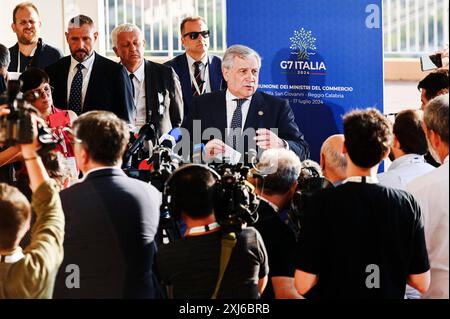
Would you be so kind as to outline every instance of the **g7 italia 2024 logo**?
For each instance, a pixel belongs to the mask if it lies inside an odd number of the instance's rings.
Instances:
[[[290,43],[291,56],[295,56],[295,59],[281,61],[280,66],[283,70],[295,71],[296,74],[306,74],[315,73],[323,75],[323,71],[327,70],[325,63],[322,61],[317,61],[320,59],[311,59],[312,56],[316,55],[317,51],[316,42],[317,39],[313,36],[312,31],[308,31],[303,28],[299,30],[294,31],[294,35],[290,39]]]
[[[290,49],[299,51],[292,51],[292,55],[293,54],[297,55],[297,60],[309,60],[310,56],[316,54],[317,49],[315,44],[316,38],[312,36],[312,31],[306,31],[303,27],[298,31],[294,31],[294,36],[290,38],[291,44]]]

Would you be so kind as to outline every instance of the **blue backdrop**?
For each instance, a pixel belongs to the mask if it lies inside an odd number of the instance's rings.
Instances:
[[[227,0],[227,45],[242,44],[249,46],[257,51],[263,59],[260,77],[260,90],[289,100],[299,126],[311,148],[312,159],[318,161],[321,143],[330,135],[342,132],[342,115],[351,109],[358,108],[375,107],[383,112],[383,53],[381,19],[382,8],[380,0]]]

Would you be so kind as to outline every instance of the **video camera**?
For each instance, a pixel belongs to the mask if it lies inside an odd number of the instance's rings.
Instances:
[[[288,213],[288,217],[297,238],[299,236],[302,226],[304,218],[304,212],[305,206],[310,197],[316,192],[322,189],[329,188],[333,188],[334,186],[330,181],[323,176],[320,166],[315,162],[311,160],[306,160],[302,162],[302,166],[298,181],[298,185],[296,191],[293,196]]]
[[[21,90],[22,81],[9,80],[6,95],[0,99],[0,104],[7,104],[7,108],[11,111],[9,114],[0,117],[0,143],[6,147],[18,144],[29,144],[33,142],[34,138],[32,119],[32,114],[39,114],[39,111],[27,102],[23,97]],[[42,147],[53,148],[59,141],[53,137],[50,129],[44,126],[38,122],[38,139]]]
[[[24,100],[20,91],[21,87],[20,81],[9,81],[6,95],[0,104],[6,104],[10,111],[10,114],[0,117],[0,143],[4,144],[7,146],[12,146],[16,144],[31,144],[34,138],[31,114],[33,113],[37,113],[37,110],[35,109]]]
[[[247,180],[247,176],[250,168],[241,164],[234,164],[224,163],[212,168],[222,177],[216,182],[217,194],[214,204],[214,209],[217,222],[221,225],[222,229],[225,233],[235,232],[239,232],[245,224],[251,225],[255,223],[258,218],[257,209],[259,205],[259,200],[257,196],[253,191],[253,186]]]

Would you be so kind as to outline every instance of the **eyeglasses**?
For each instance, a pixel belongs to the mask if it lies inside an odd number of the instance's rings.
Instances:
[[[28,91],[24,93],[24,97],[27,101],[32,102],[34,102],[41,97],[42,97],[45,95],[49,96],[54,90],[55,89],[48,84],[47,84],[41,89],[37,89]]]
[[[189,36],[190,39],[193,40],[197,39],[200,36],[198,35],[202,35],[203,38],[209,38],[210,32],[209,30],[204,30],[206,31],[196,32],[190,32],[183,35],[183,37]]]

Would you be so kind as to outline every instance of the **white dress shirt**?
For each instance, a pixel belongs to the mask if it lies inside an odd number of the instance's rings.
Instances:
[[[132,120],[132,124],[138,129],[143,126],[146,122],[147,118],[145,83],[145,61],[143,60],[141,64],[138,68],[134,73],[133,83],[134,89],[134,102],[135,108]],[[132,73],[127,70],[128,77]]]
[[[423,156],[416,154],[407,154],[394,160],[387,171],[383,173],[378,174],[378,179],[380,184],[394,188],[401,189],[405,190],[406,184],[414,179],[429,172],[435,168],[426,162]]]
[[[82,99],[81,104],[83,108],[88,85],[92,70],[93,65],[95,58],[95,52],[90,57],[81,63],[84,67],[82,70],[83,77],[82,88]],[[80,62],[76,61],[71,55],[71,62],[69,70],[68,78],[67,83],[67,101],[69,101],[71,86],[74,77],[78,69],[76,67]]]
[[[200,68],[200,72],[203,73],[203,80],[205,81],[203,87],[203,91],[198,93],[200,93],[200,95],[204,93],[209,93],[211,92],[211,88],[209,78],[209,70],[208,57],[205,53],[205,56],[201,59],[201,63],[199,67]],[[195,78],[194,74],[195,68],[194,64],[196,61],[186,53],[186,55],[188,63],[191,82],[191,85],[194,85]]]
[[[426,243],[428,252],[431,270],[431,282],[429,290],[421,298],[440,298],[449,299],[449,155],[444,159],[444,164],[428,173],[419,177],[408,184],[406,190],[413,194],[415,198],[421,206],[424,225]]]

